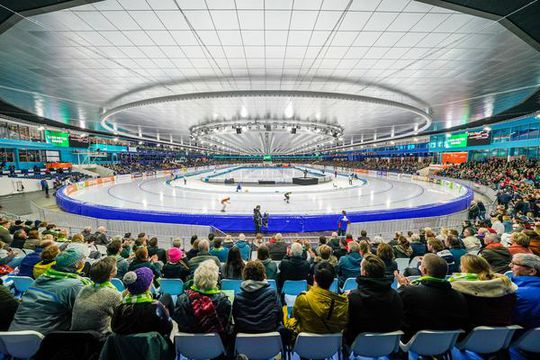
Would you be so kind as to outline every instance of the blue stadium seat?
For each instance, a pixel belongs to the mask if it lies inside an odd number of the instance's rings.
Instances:
[[[115,278],[113,278],[111,281],[111,283],[119,290],[117,291],[123,292],[125,290],[125,286],[121,279]]]
[[[463,330],[437,331],[422,330],[417,333],[405,344],[401,342],[400,343],[401,350],[408,353],[409,360],[417,360],[421,356],[433,356],[445,354],[454,348],[458,335],[464,332]]]
[[[175,348],[178,355],[178,360],[185,358],[195,360],[203,360],[216,358],[226,353],[220,337],[217,333],[198,334],[182,333],[177,333],[174,337]]]
[[[473,329],[461,342],[457,343],[455,348],[452,351],[452,357],[456,360],[463,359],[467,359],[471,357],[481,358],[480,354],[492,354],[508,347],[511,339],[515,331],[522,328],[520,326],[514,325],[513,326],[501,327],[494,327],[480,326]]]
[[[221,290],[234,290],[235,294],[239,293],[241,290],[241,286],[242,280],[223,279],[221,282]]]
[[[357,288],[356,278],[347,278],[345,282],[342,289],[342,292],[347,292],[345,291],[353,290]]]
[[[330,334],[317,334],[301,332],[297,337],[293,350],[300,358],[317,360],[320,359],[326,359],[331,358],[336,354],[341,353],[342,333]]]
[[[351,355],[355,357],[359,356],[363,357],[374,358],[386,357],[399,350],[400,337],[404,334],[402,331],[393,331],[395,332],[381,333],[360,333],[355,339],[351,347]]]
[[[536,354],[537,357],[540,358],[540,327],[527,330],[526,332],[513,342],[511,343],[510,348],[511,359],[525,359],[521,354],[521,350],[532,354]]]
[[[15,295],[20,298],[32,284],[35,280],[30,277],[24,276],[9,276],[9,279],[13,281],[13,285],[15,290]]]
[[[159,279],[159,281],[160,287],[158,292],[162,294],[166,293],[172,295],[177,296],[183,293],[184,289],[184,284],[182,280],[180,279],[172,279],[163,278]]]
[[[44,336],[38,332],[30,330],[24,331],[0,332],[0,341],[3,345],[4,350],[1,345],[0,350],[3,350],[11,357],[17,359],[30,359],[38,351]]]
[[[239,333],[237,334],[235,344],[235,354],[242,354],[246,356],[251,360],[265,360],[274,358],[276,355],[281,353],[283,359],[287,357],[283,349],[281,337],[278,332],[270,332],[268,333],[251,334]]]

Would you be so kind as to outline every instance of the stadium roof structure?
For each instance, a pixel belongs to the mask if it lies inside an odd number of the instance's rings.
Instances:
[[[461,128],[509,113],[516,107],[527,102],[540,89],[540,31],[536,20],[540,18],[540,1],[338,0],[116,0],[94,1],[11,0],[0,3],[0,100],[0,113],[45,123],[177,144],[201,145],[210,151],[233,153],[289,154],[321,151],[346,144],[369,143]],[[230,125],[231,132],[215,127],[216,123]],[[204,137],[204,142],[192,132],[195,127]]]

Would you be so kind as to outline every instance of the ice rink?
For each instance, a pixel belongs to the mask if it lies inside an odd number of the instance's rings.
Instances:
[[[347,174],[341,175],[326,183],[306,186],[294,185],[243,185],[241,192],[236,192],[236,184],[224,184],[206,183],[202,179],[207,176],[219,173],[211,170],[205,173],[186,177],[186,185],[183,178],[172,181],[168,178],[155,178],[122,183],[97,185],[74,192],[69,196],[79,201],[92,204],[127,209],[193,214],[221,214],[221,200],[226,197],[231,197],[225,214],[244,215],[252,215],[255,205],[261,205],[261,211],[272,214],[297,215],[337,214],[343,210],[350,212],[363,212],[420,207],[425,205],[447,203],[460,196],[456,191],[451,191],[439,185],[418,181],[399,181],[383,178],[365,176],[349,185]],[[284,200],[284,192],[291,192],[289,205]],[[263,175],[251,173],[251,176]],[[298,171],[295,176],[302,173]]]

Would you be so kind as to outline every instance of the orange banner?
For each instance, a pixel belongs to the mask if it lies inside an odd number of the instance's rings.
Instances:
[[[68,168],[72,168],[72,163],[63,162],[65,163],[63,163],[57,162],[53,163],[48,163],[46,164],[46,168],[50,169],[54,169],[63,168],[63,169]]]
[[[450,152],[448,153],[443,153],[442,156],[442,163],[445,164],[449,163],[454,164],[459,164],[467,162],[468,153],[466,152]]]

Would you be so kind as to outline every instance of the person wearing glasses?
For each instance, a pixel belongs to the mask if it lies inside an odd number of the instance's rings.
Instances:
[[[512,280],[518,287],[516,294],[517,298],[512,316],[513,324],[519,325],[526,329],[540,327],[540,257],[533,254],[519,253],[514,255],[510,264],[512,272]]]

